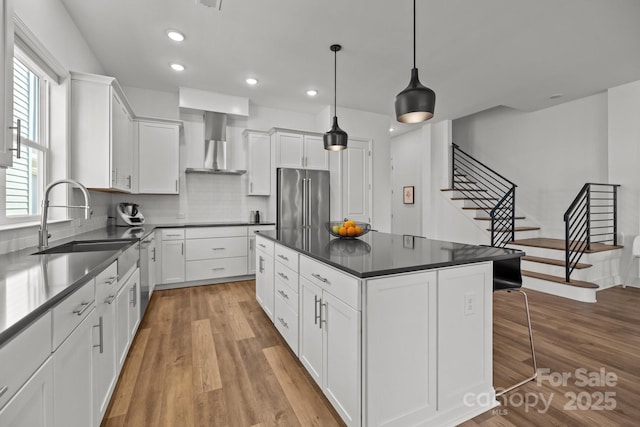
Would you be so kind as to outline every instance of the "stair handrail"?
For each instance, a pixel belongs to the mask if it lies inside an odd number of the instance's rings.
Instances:
[[[475,205],[489,214],[491,219],[491,246],[502,247],[515,239],[515,190],[517,185],[490,167],[464,151],[456,144],[452,142],[451,171],[451,188],[461,193]],[[456,182],[456,176],[466,176],[474,181]],[[482,198],[472,196],[479,191],[483,191],[488,195],[493,197]],[[480,189],[469,187],[478,183],[487,188]],[[494,204],[490,203],[490,199],[499,200]],[[456,185],[459,183],[464,185]]]
[[[596,183],[587,182],[582,187],[564,214],[565,230],[565,281],[569,284],[571,275],[585,252],[592,249],[592,243],[605,243],[610,242],[617,247],[617,189],[620,184]],[[608,187],[611,191],[593,190],[592,187]],[[611,194],[611,196],[599,197],[593,197],[592,193]],[[612,205],[605,205],[598,203],[592,203],[596,200],[601,200],[612,203]],[[592,237],[609,236],[612,237],[595,241]],[[592,215],[607,215],[604,217],[592,218]],[[611,225],[605,224],[593,225],[594,222],[602,223],[602,221]],[[612,231],[598,232],[593,232],[604,229]],[[605,210],[600,208],[613,208]]]

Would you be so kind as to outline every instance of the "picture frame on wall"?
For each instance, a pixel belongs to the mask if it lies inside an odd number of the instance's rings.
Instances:
[[[403,189],[403,203],[406,204],[414,204],[414,186],[404,186]]]

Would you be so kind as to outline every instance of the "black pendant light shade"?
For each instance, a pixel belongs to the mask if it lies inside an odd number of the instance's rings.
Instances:
[[[416,66],[416,26],[415,22],[416,10],[416,2],[414,0],[413,5],[413,67],[411,71],[411,77],[409,85],[396,96],[395,103],[396,118],[399,122],[408,123],[416,123],[428,120],[433,117],[436,96],[434,91],[424,86],[420,83]]]
[[[341,45],[330,45],[330,49],[334,54],[334,115],[331,129],[323,135],[324,147],[326,150],[337,151],[347,148],[348,134],[338,126],[338,122],[336,110],[337,88],[337,52],[341,50]]]

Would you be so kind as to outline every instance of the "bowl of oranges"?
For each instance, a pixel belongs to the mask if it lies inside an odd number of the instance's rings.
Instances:
[[[371,230],[370,224],[366,223],[361,223],[348,219],[343,220],[345,221],[335,222],[329,222],[327,225],[328,230],[331,235],[338,237],[342,239],[354,239],[359,237],[367,233]]]

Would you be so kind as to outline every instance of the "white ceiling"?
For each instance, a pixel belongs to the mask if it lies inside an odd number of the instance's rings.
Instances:
[[[338,55],[338,115],[341,106],[393,116],[393,97],[408,84],[412,60],[411,0],[223,0],[221,11],[196,4],[196,0],[62,0],[108,74],[117,77],[122,85],[174,92],[182,86],[247,97],[258,105],[315,113],[333,102],[333,56],[328,47],[335,42],[344,45]],[[531,111],[593,94],[623,83],[640,80],[640,0],[418,0],[417,10],[417,63],[422,83],[434,89],[437,95],[435,120],[452,119],[500,105]],[[187,39],[179,45],[164,36],[169,27],[184,32]],[[183,73],[173,72],[168,65],[178,61],[187,67]],[[254,75],[261,82],[255,87],[247,87],[245,77]],[[308,98],[305,93],[311,86],[321,93],[315,98]],[[551,94],[564,93],[564,97],[550,101]]]

